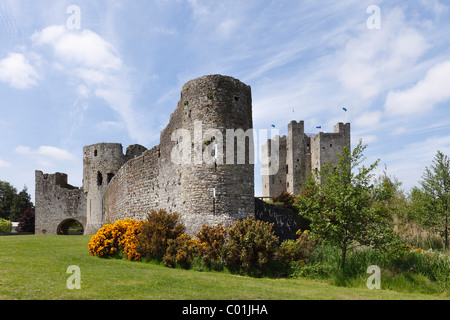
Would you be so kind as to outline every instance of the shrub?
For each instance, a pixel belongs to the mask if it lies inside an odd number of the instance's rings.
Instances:
[[[277,255],[278,260],[282,262],[287,265],[291,263],[292,262],[299,262],[301,259],[301,249],[299,245],[295,240],[290,239],[288,240],[284,240],[281,244],[278,250]]]
[[[163,258],[164,266],[174,268],[177,263],[183,268],[187,269],[190,267],[194,257],[197,242],[189,236],[185,234],[181,234],[180,236],[175,239],[168,239],[166,252]]]
[[[203,263],[209,268],[211,268],[214,261],[221,260],[226,239],[226,229],[219,223],[216,227],[212,227],[207,225],[203,225],[201,231],[195,235],[197,236],[199,242],[197,246],[197,251],[198,255],[202,257]]]
[[[11,221],[1,218],[0,219],[0,233],[10,233],[12,229],[12,226]]]
[[[279,205],[284,207],[289,208],[294,210],[294,206],[293,205],[296,199],[295,198],[293,195],[285,191],[283,191],[280,195],[272,197],[273,204]]]
[[[119,255],[122,251],[126,258],[132,260],[140,260],[140,253],[137,252],[137,241],[136,237],[139,233],[142,222],[131,219],[117,220],[114,224],[107,224],[100,228],[96,234],[91,239],[88,245],[89,253],[94,256],[105,257]]]
[[[254,216],[250,216],[248,219],[237,221],[228,231],[229,237],[227,245],[225,247],[225,263],[231,271],[237,271],[241,273],[251,274],[259,277],[266,270],[273,258],[278,246],[278,237],[275,236],[272,230],[273,225],[263,221],[255,220]]]
[[[148,259],[155,258],[160,260],[164,257],[168,244],[168,240],[175,239],[185,232],[185,228],[179,221],[179,215],[175,213],[169,215],[165,210],[153,211],[147,215],[147,220],[143,222],[140,233],[137,237],[137,251],[144,257]]]
[[[310,238],[307,230],[304,231],[298,230],[296,234],[300,236],[295,240],[286,240],[282,242],[279,248],[277,257],[279,261],[280,261],[286,265],[288,265],[292,262],[296,262],[301,265],[303,265],[308,262],[312,257],[317,244],[317,242]]]
[[[389,261],[391,268],[397,272],[417,273],[425,276],[430,280],[436,283],[446,290],[450,289],[450,260],[449,256],[438,251],[428,250],[427,251],[409,245],[402,253]]]
[[[141,260],[141,255],[138,251],[138,243],[137,236],[141,231],[141,227],[143,223],[142,221],[135,221],[128,218],[126,230],[123,236],[119,242],[119,248],[123,248],[123,253],[126,259],[134,261],[135,260]]]
[[[35,232],[35,210],[30,208],[27,208],[18,220],[19,223],[17,228],[16,229],[17,232]]]

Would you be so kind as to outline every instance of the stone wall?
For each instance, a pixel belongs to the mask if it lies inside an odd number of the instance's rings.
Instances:
[[[291,121],[288,126],[288,135],[280,138],[279,163],[279,171],[273,175],[262,175],[263,189],[263,197],[271,197],[280,195],[284,191],[293,194],[300,194],[304,181],[315,170],[321,170],[324,164],[329,163],[336,165],[344,147],[350,148],[350,124],[339,123],[335,125],[333,133],[328,133],[320,132],[312,136],[304,133],[304,122]],[[263,156],[270,157],[269,151],[272,140],[269,139],[263,147]]]
[[[291,121],[288,125],[288,134],[286,146],[287,150],[286,165],[286,192],[293,194],[299,194],[302,189],[303,182],[311,172],[311,161],[310,138],[304,133],[304,121]]]
[[[123,146],[119,143],[99,143],[83,147],[83,188],[87,194],[87,202],[86,206],[87,210],[87,223],[85,231],[86,234],[94,233],[104,224],[105,218],[105,210],[104,195],[109,184],[114,177],[125,162],[138,156],[144,152],[146,148],[139,145],[133,145],[128,147],[125,154],[123,154]]]
[[[195,234],[203,224],[212,224],[221,223],[229,227],[237,218],[243,218],[254,213],[254,166],[248,155],[243,164],[238,164],[237,152],[234,153],[234,162],[227,161],[227,152],[237,150],[237,146],[227,147],[227,129],[241,129],[245,131],[252,128],[252,107],[250,87],[233,78],[219,75],[212,75],[191,80],[183,86],[180,99],[167,127],[161,132],[159,145],[128,161],[119,169],[105,191],[105,222],[111,222],[125,218],[144,219],[151,210],[163,209],[180,214],[189,234]],[[247,156],[252,145],[247,141],[245,150]],[[212,153],[217,145],[217,155]],[[234,138],[230,134],[229,143]]]
[[[85,228],[86,226],[86,196],[82,189],[76,188],[67,183],[67,175],[62,173],[49,174],[45,174],[41,171],[35,171],[35,206],[36,210],[35,231],[36,234],[60,234],[65,231],[65,227],[71,224],[72,222],[77,221]]]
[[[103,224],[104,216],[104,194],[108,183],[126,161],[123,151],[122,145],[118,143],[101,143],[83,147],[83,188],[87,194],[87,226],[85,230],[87,234],[95,233]]]
[[[273,138],[278,140],[278,169],[275,174],[269,175],[263,175],[262,188],[264,198],[276,195],[280,195],[282,192],[286,190],[286,180],[287,176],[286,171],[286,150],[287,152],[286,143],[286,136],[279,137],[279,136]],[[272,158],[272,144],[275,140],[269,139],[266,144],[262,145],[262,154],[270,159]],[[268,166],[275,165],[272,163],[263,164],[263,166],[267,166],[266,172],[270,171]]]
[[[334,128],[334,133],[327,133],[321,132],[314,136],[311,140],[311,145],[312,151],[311,160],[312,170],[316,169],[320,171],[323,166],[327,163],[331,163],[337,165],[339,159],[338,155],[342,153],[344,147],[350,148],[350,124],[337,123]]]
[[[297,238],[296,233],[298,231],[299,227],[297,223],[295,213],[291,209],[282,207],[267,203],[255,197],[255,217],[256,219],[274,224],[273,229],[275,235],[279,237],[280,242],[287,239],[293,239]]]

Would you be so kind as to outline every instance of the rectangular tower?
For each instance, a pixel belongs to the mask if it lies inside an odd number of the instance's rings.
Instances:
[[[286,146],[286,192],[293,194],[297,194],[301,192],[303,182],[311,171],[310,148],[310,139],[304,132],[304,121],[297,122],[295,121],[291,121],[288,126],[288,134]]]
[[[286,191],[286,136],[281,137],[277,136],[273,140],[269,139],[262,147],[262,156],[270,160],[275,161],[274,157],[278,154],[278,170],[273,174],[268,175],[269,169],[263,170],[263,179],[262,183],[263,197],[271,197],[280,195],[284,191]],[[278,151],[276,150],[272,150],[274,140],[278,140],[279,146]],[[262,166],[275,166],[275,163],[267,163]],[[275,151],[273,155],[272,151]]]
[[[262,179],[263,183],[262,188],[264,197],[271,197],[280,195],[284,191],[293,194],[299,194],[307,177],[315,170],[320,171],[326,163],[338,164],[339,156],[342,152],[344,147],[350,148],[350,124],[339,123],[334,126],[334,133],[328,133],[320,132],[314,135],[304,134],[304,121],[291,121],[288,126],[288,135],[279,139],[279,169],[277,173],[273,175],[263,175]],[[269,140],[263,147],[263,156],[271,157],[271,140]]]
[[[321,132],[319,133],[311,139],[311,164],[312,170],[316,170],[320,171],[323,166],[327,163],[332,163],[333,165],[337,165],[339,160],[339,155],[341,155],[344,147],[350,148],[350,124],[337,123],[334,127],[334,133],[327,133]]]

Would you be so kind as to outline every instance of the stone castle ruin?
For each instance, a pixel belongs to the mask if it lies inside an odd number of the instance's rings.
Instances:
[[[188,233],[192,235],[199,231],[203,224],[214,225],[221,222],[227,228],[237,220],[253,215],[259,219],[275,223],[275,230],[282,239],[292,236],[297,230],[294,216],[254,198],[254,165],[252,157],[253,141],[249,138],[243,138],[238,134],[253,130],[251,87],[231,77],[219,75],[208,75],[189,81],[183,86],[180,99],[175,110],[170,117],[169,123],[160,135],[160,144],[148,150],[141,145],[132,145],[123,153],[122,145],[117,143],[101,143],[83,147],[83,184],[80,189],[67,184],[67,175],[63,173],[47,174],[37,170],[35,174],[36,192],[35,196],[36,218],[36,234],[67,234],[69,226],[76,220],[83,226],[85,234],[94,234],[103,224],[127,218],[144,219],[151,210],[164,209],[168,212],[179,213]],[[297,192],[301,186],[301,181],[309,170],[320,167],[326,161],[332,161],[345,145],[349,145],[350,129],[349,124],[338,124],[335,134],[320,133],[312,139],[303,133],[303,123],[290,122],[289,127],[289,136],[280,138],[280,170],[274,175],[263,178],[264,195],[274,195],[280,191]]]
[[[270,197],[277,196],[284,192],[292,194],[299,194],[302,189],[302,184],[309,175],[315,170],[320,171],[322,166],[326,163],[330,163],[337,165],[339,159],[338,155],[341,154],[344,147],[350,148],[350,124],[337,123],[334,128],[334,133],[328,133],[320,132],[316,134],[308,134],[304,132],[304,121],[297,122],[292,120],[288,126],[288,135],[282,137],[276,136],[268,141],[262,148],[263,155],[272,159],[272,144],[276,144],[275,152],[277,153],[278,167],[278,171],[270,175],[265,173],[262,178],[262,188],[264,197]],[[263,166],[263,172],[269,170]],[[271,164],[269,162],[265,164],[266,167]]]

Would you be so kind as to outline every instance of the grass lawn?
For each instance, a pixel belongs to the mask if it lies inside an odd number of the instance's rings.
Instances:
[[[87,245],[91,236],[71,236],[30,235],[26,236],[0,236],[0,299],[41,299],[45,300],[64,299],[131,299],[135,300],[146,299],[172,299],[183,300],[188,299],[229,300],[234,299],[243,300],[266,299],[284,300],[317,299],[441,299],[445,297],[427,295],[395,292],[386,290],[371,290],[364,288],[348,288],[332,286],[327,283],[305,279],[286,279],[252,278],[217,272],[201,272],[189,270],[173,269],[150,263],[111,259],[103,259],[89,255]],[[70,265],[78,265],[81,271],[81,289],[68,290],[66,282],[71,275],[65,272]]]

